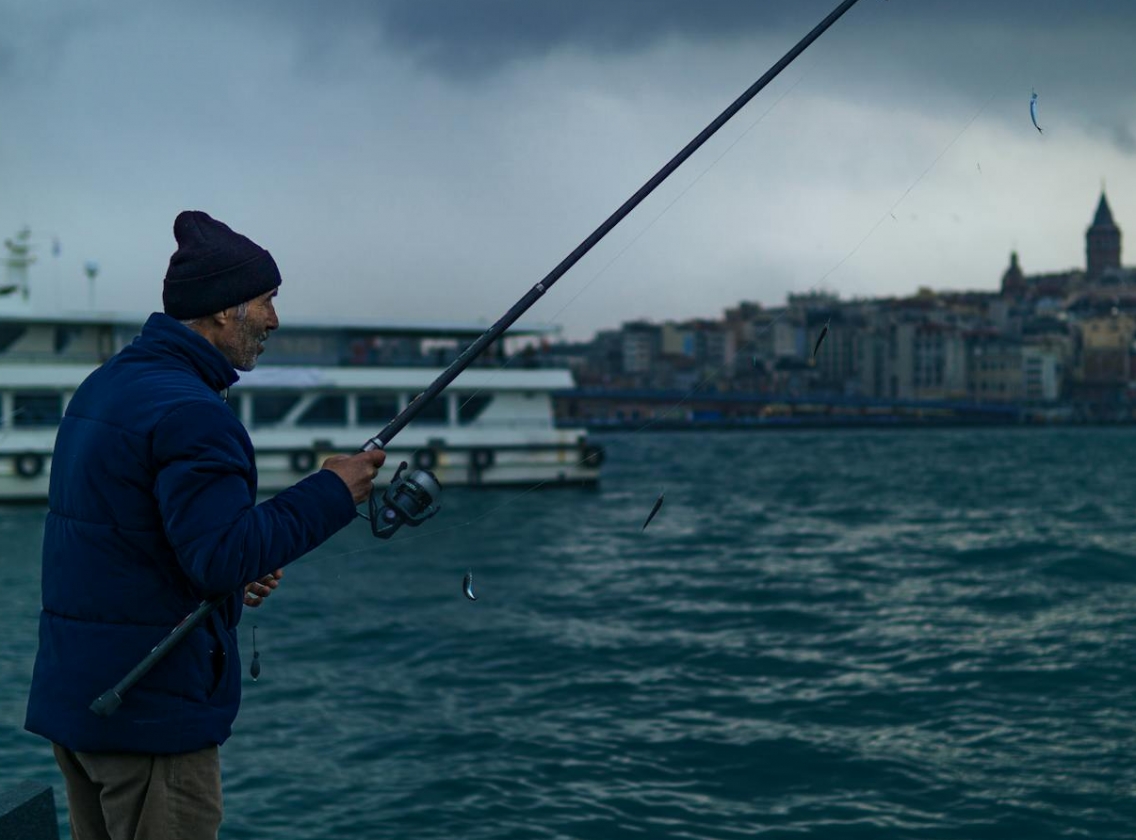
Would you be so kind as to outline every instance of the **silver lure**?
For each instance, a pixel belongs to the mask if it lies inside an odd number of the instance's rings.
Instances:
[[[1039,133],[1043,133],[1043,132],[1037,121],[1037,101],[1038,97],[1036,92],[1031,92],[1030,109],[1031,120],[1035,128],[1037,129]]]
[[[463,593],[468,600],[477,601],[477,596],[473,593],[472,584],[472,572],[470,571],[464,576],[462,586]]]

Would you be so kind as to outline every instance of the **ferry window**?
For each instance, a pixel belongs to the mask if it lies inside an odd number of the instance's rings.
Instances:
[[[60,354],[64,352],[71,343],[73,339],[81,332],[81,328],[76,328],[61,326],[54,329],[54,340],[53,344],[55,353]]]
[[[347,418],[347,403],[346,396],[341,394],[324,394],[316,399],[297,420],[297,425],[304,426],[345,425]]]
[[[365,424],[386,423],[395,417],[398,413],[398,401],[396,396],[390,395],[360,394],[357,398],[358,423]]]
[[[28,392],[22,393],[18,392],[13,395],[13,406],[14,410],[13,425],[17,427],[51,427],[58,426],[62,418],[62,400],[60,394]]]
[[[447,400],[445,396],[441,396],[430,403],[418,414],[412,422],[426,424],[444,424],[448,423],[447,409]]]
[[[301,396],[295,393],[257,393],[252,396],[252,421],[254,426],[264,426],[279,423],[295,405]]]
[[[15,342],[25,334],[27,328],[23,326],[11,324],[0,324],[0,353],[6,350]]]
[[[462,394],[457,394],[459,423],[466,424],[473,422],[485,409],[492,400],[492,395],[480,394]]]

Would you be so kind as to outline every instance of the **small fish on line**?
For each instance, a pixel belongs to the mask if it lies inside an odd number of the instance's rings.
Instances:
[[[253,627],[253,659],[250,668],[250,675],[254,681],[258,680],[261,669],[261,665],[259,659],[259,653],[256,647],[256,624]]]
[[[472,601],[476,601],[478,597],[474,594],[472,586],[473,582],[472,570],[466,573],[463,579],[462,590],[466,598]]]
[[[813,359],[815,359],[820,348],[828,332],[831,318],[829,318],[823,327],[815,344],[813,354]]]
[[[664,493],[661,493],[645,521],[641,530],[645,530],[647,526],[659,511],[664,501]]]
[[[1037,121],[1037,103],[1038,97],[1036,92],[1031,92],[1030,109],[1031,121],[1039,133],[1043,133],[1043,132]]]

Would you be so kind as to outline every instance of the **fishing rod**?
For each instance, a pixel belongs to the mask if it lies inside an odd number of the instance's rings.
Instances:
[[[743,93],[628,199],[566,257],[519,300],[491,327],[463,351],[447,369],[380,432],[363,446],[364,450],[381,448],[446,387],[479,354],[538,300],[561,277],[687,159],[849,9],[859,0],[845,0],[804,37],[761,77]]]
[[[431,402],[495,340],[542,297],[555,283],[684,162],[859,0],[844,0],[661,168],[570,253],[516,302],[504,315],[463,351],[425,390],[420,393],[377,434],[366,441],[359,451],[382,449]],[[382,497],[373,488],[369,502],[371,529],[376,538],[388,538],[403,525],[416,526],[438,512],[441,484],[429,470],[416,469],[405,475],[405,461],[399,467]],[[205,600],[162,640],[122,679],[92,702],[89,710],[101,716],[110,716],[121,705],[124,695],[189,633],[233,596],[228,594]]]

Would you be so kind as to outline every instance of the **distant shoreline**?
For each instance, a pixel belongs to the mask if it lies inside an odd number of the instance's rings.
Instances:
[[[722,430],[760,431],[790,429],[937,429],[942,427],[1136,425],[1136,403],[1083,400],[1040,404],[918,399],[875,399],[818,394],[796,397],[774,394],[731,392],[682,393],[676,390],[627,389],[590,389],[563,390],[552,395],[557,425],[583,427],[589,432],[638,430],[646,428],[671,431]]]
[[[867,422],[830,422],[808,421],[765,423],[690,422],[686,423],[643,420],[638,422],[587,423],[583,424],[589,434],[645,432],[693,432],[697,431],[750,432],[804,431],[828,430],[835,431],[868,430],[878,431],[902,429],[948,429],[1021,428],[1026,429],[1088,428],[1136,426],[1136,420],[1118,421],[1080,421],[1048,422],[1000,421],[927,420],[896,419]]]
[[[1107,426],[1136,425],[1136,405],[1081,402],[1039,404],[984,403],[960,401],[910,400],[886,400],[831,396],[788,396],[735,393],[682,394],[676,391],[579,389],[554,394],[556,421],[560,426],[584,426],[588,432],[625,431],[647,429],[672,431],[695,430],[866,429],[1029,426],[1034,427]]]

